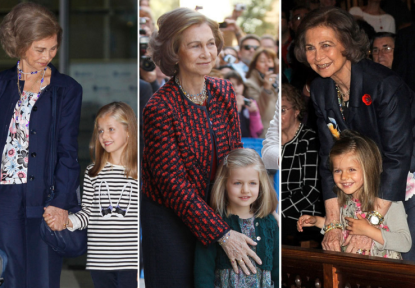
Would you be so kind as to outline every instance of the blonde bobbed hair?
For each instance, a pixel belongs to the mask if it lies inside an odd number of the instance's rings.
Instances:
[[[225,158],[219,166],[216,174],[216,178],[211,195],[211,206],[215,212],[221,216],[229,216],[227,209],[228,200],[226,192],[226,183],[230,175],[230,171],[233,169],[248,167],[252,166],[258,173],[259,177],[259,194],[257,200],[253,203],[251,208],[257,218],[264,218],[276,210],[278,202],[277,200],[276,193],[270,181],[265,167],[258,153],[252,149],[237,149],[230,152]]]

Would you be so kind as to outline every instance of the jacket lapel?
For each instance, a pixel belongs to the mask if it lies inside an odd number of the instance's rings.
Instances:
[[[362,75],[364,75],[362,64],[363,61],[356,63],[352,63],[351,72],[350,92],[349,113],[348,117],[346,121],[348,127],[352,128],[351,124],[355,116],[358,112],[358,109],[362,101],[361,98],[364,94],[362,90],[363,84],[363,79]]]

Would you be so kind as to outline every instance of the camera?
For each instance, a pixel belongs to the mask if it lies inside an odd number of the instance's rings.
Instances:
[[[144,70],[145,71],[150,72],[154,70],[155,70],[156,67],[154,63],[151,59],[151,57],[146,55],[148,47],[149,39],[149,37],[147,36],[140,36],[139,40],[139,44],[140,64],[140,68]]]
[[[227,23],[226,22],[223,22],[219,23],[219,28],[227,28]]]
[[[222,59],[229,64],[231,64],[235,63],[237,59],[232,55],[230,54],[228,54]]]
[[[247,98],[244,98],[244,105],[249,106],[251,105],[251,100]]]
[[[246,10],[246,5],[244,4],[236,4],[235,6],[235,10],[237,11],[241,11]]]

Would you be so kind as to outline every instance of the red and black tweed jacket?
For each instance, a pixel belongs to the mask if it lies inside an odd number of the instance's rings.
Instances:
[[[206,107],[194,104],[181,93],[173,78],[154,94],[145,107],[143,116],[144,122],[144,139],[145,145],[142,162],[143,192],[147,197],[173,210],[179,216],[201,243],[208,245],[214,242],[224,235],[230,228],[207,204],[207,192],[209,188],[213,154],[211,141],[215,141],[217,164],[233,149],[242,148],[239,118],[237,111],[234,92],[230,82],[221,79],[206,77],[207,89],[209,93]],[[211,128],[215,137],[211,138]]]

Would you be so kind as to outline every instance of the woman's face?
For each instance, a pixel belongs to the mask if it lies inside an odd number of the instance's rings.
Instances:
[[[263,74],[265,74],[269,69],[274,67],[273,59],[269,57],[264,53],[261,53],[258,58],[255,67],[256,69]]]
[[[298,124],[297,118],[299,114],[299,110],[295,109],[293,106],[293,104],[288,101],[286,97],[282,97],[281,104],[281,129],[284,133],[285,132],[289,131],[294,125]]]
[[[340,79],[344,79],[350,72],[351,63],[342,53],[345,49],[332,28],[324,26],[317,26],[319,27],[310,28],[305,35],[305,48],[307,61],[313,70],[319,74],[323,78],[331,77],[336,83]]]
[[[200,25],[194,25],[185,30],[182,35],[178,53],[179,59],[179,72],[181,76],[193,77],[196,75],[202,77],[210,73],[212,68],[214,67],[217,54],[217,49],[214,36],[212,31],[208,24],[205,23]]]
[[[53,59],[56,56],[58,49],[57,35],[47,38],[42,39],[38,41],[34,41],[23,56],[20,58],[23,62],[23,68],[26,72],[31,71],[36,71],[44,69]]]

